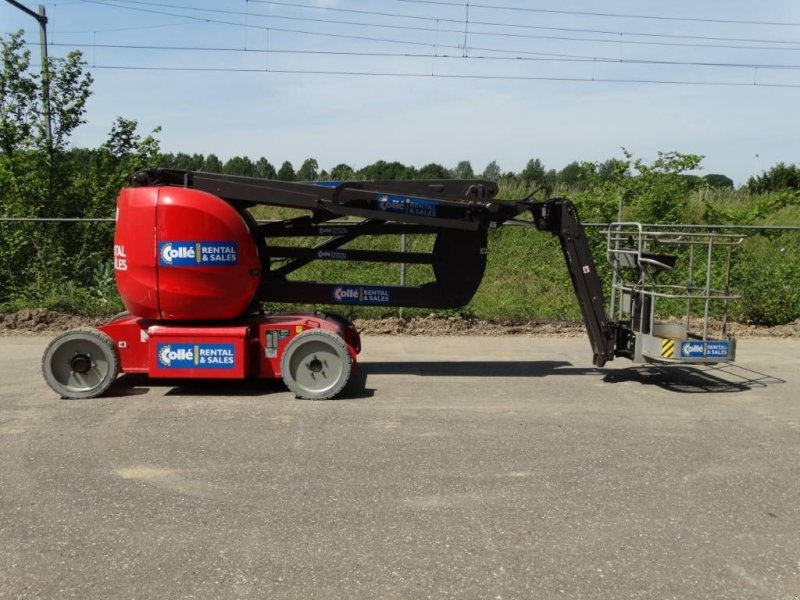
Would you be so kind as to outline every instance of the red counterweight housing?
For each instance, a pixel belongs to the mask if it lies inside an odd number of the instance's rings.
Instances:
[[[191,321],[232,319],[241,316],[253,299],[261,276],[261,264],[256,245],[245,220],[230,204],[211,194],[194,189],[174,187],[139,187],[122,189],[117,202],[117,223],[114,244],[116,282],[122,300],[130,314],[141,318],[164,321]]]

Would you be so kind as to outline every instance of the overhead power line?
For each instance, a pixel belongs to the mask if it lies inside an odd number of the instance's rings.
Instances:
[[[56,30],[51,33],[61,35],[99,33],[141,30],[145,30],[161,28],[176,27],[186,25],[195,25],[201,23],[196,20],[189,20],[187,21],[168,23],[161,23],[145,25],[109,28],[102,28],[78,30]]]
[[[480,80],[541,81],[601,83],[681,85],[691,86],[788,88],[800,89],[800,84],[721,81],[704,81],[653,79],[644,78],[636,79],[613,78],[503,75],[408,73],[367,71],[284,69],[267,69],[224,67],[196,67],[174,66],[95,65],[91,68],[98,69],[186,72],[212,72],[315,75],[350,76],[370,76],[375,77]]]
[[[542,62],[591,63],[627,64],[639,64],[673,66],[695,66],[699,67],[777,70],[800,70],[800,64],[741,63],[640,59],[628,59],[613,57],[568,55],[541,53],[531,53],[537,56],[498,56],[470,55],[465,57],[461,54],[384,52],[378,51],[349,51],[286,49],[276,48],[260,49],[236,47],[223,47],[127,44],[83,43],[74,44],[67,43],[50,43],[53,47],[120,49],[131,50],[185,51],[208,52],[229,52],[251,54],[283,54],[318,55],[387,58],[457,59],[461,61],[519,61]],[[505,50],[483,49],[487,51],[507,52]]]
[[[133,11],[194,19],[198,21],[253,29],[290,32],[348,39],[355,39],[393,43],[430,46],[437,45],[431,42],[416,42],[401,40],[394,40],[337,33],[294,30],[250,23],[242,23],[189,15],[141,7],[142,6],[176,6],[133,0],[83,0],[84,2]],[[731,44],[707,44],[648,41],[624,39],[605,39],[572,37],[566,36],[526,35],[494,32],[470,31],[470,35],[480,35],[519,38],[542,39],[592,43],[596,43],[655,46],[734,49],[753,50],[800,51],[800,45],[795,47],[779,46],[750,46]],[[213,9],[197,9],[185,7],[177,7],[184,10],[201,10],[205,12],[232,13],[244,16],[249,14]],[[407,29],[412,28],[407,26],[394,26],[364,23],[350,23],[355,25]],[[135,4],[140,6],[129,6],[120,3]],[[331,23],[330,19],[321,21]],[[249,16],[260,16],[250,13]],[[464,33],[460,30],[453,33]],[[277,18],[292,18],[290,17],[273,17]],[[470,44],[469,49],[474,48]]]
[[[351,9],[277,0],[247,0],[263,4],[320,11],[352,13],[363,15],[397,18],[414,19],[436,24],[436,27],[422,27],[358,21],[349,21],[248,12],[225,9],[209,9],[176,4],[143,0],[100,0],[110,6],[122,4],[194,11],[204,13],[211,13],[284,20],[303,21],[360,26],[413,30],[430,32],[463,34],[464,19],[444,18],[403,14],[361,9]],[[782,44],[800,46],[800,40],[785,40],[663,33],[568,27],[560,27],[503,22],[487,21],[472,18],[468,21],[471,28],[477,25],[504,28],[596,34],[614,36],[612,42],[619,43],[619,36],[636,37],[753,43]],[[537,36],[519,36],[515,34],[470,29],[469,33],[475,35],[489,35],[503,37],[539,37]],[[456,29],[441,28],[440,23],[456,24],[463,27]]]
[[[471,2],[457,2],[441,0],[395,0],[393,1],[414,4],[423,4],[466,8],[467,4],[471,8],[475,8],[495,10],[554,14],[591,16],[600,17],[649,20],[711,23],[745,25],[778,26],[800,27],[800,22],[775,21],[745,20],[694,17],[678,17],[629,13],[619,13],[538,8],[490,5]],[[254,2],[262,2],[265,0],[248,0]]]

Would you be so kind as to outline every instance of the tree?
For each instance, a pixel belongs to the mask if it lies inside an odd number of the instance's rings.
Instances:
[[[10,177],[10,181],[0,180],[0,189],[4,189],[4,195],[17,193],[17,201],[24,202],[29,208],[53,210],[55,205],[64,200],[62,178],[67,175],[66,169],[68,164],[66,149],[73,131],[84,122],[86,103],[91,93],[92,76],[85,70],[85,64],[79,51],[69,52],[66,57],[49,59],[44,63],[44,75],[35,74],[30,69],[30,53],[25,46],[21,30],[4,38],[0,38],[0,149],[6,160],[2,166],[5,176]],[[48,141],[43,116],[45,89],[48,94],[52,137]],[[48,86],[41,85],[43,76],[48,81]],[[6,204],[13,200],[6,196]]]
[[[135,121],[117,119],[107,140],[98,150],[68,150],[72,134],[84,121],[86,103],[91,93],[92,79],[79,51],[44,62],[47,86],[42,85],[42,76],[30,70],[30,54],[22,42],[22,32],[0,38],[0,212],[3,216],[108,217],[114,215],[114,202],[119,189],[133,171],[154,165],[159,145],[153,136],[140,137]],[[24,223],[3,236],[0,258],[0,304],[20,302],[86,311],[97,299],[93,292],[99,271],[106,286],[113,288],[113,277],[108,278],[112,230],[103,226],[79,227],[56,224],[47,227]],[[45,89],[49,91],[52,137],[48,143],[42,118]]]
[[[429,163],[417,171],[416,178],[421,179],[450,179],[451,175],[445,167],[437,163]]]
[[[360,177],[367,180],[402,180],[413,179],[415,175],[414,169],[396,161],[390,163],[380,160],[370,165],[363,167],[359,172]]]
[[[296,179],[299,181],[316,181],[318,177],[318,164],[317,160],[313,158],[309,158],[304,161],[301,166],[296,175]]]
[[[752,177],[748,180],[747,185],[748,189],[754,193],[762,193],[786,190],[800,190],[800,167],[794,164],[790,165],[781,162],[774,166],[768,171],[759,176]]]
[[[277,173],[274,167],[265,157],[260,157],[255,166],[256,176],[265,179],[276,179]]]
[[[558,182],[562,185],[571,186],[577,186],[585,182],[589,175],[587,171],[586,166],[582,163],[575,161],[565,166],[557,175]]]
[[[224,163],[223,168],[223,173],[225,174],[249,177],[256,177],[257,175],[256,166],[249,157],[244,156],[234,156]]]
[[[581,210],[582,220],[607,222],[617,219],[619,208],[623,208],[623,218],[648,223],[679,223],[683,219],[689,200],[689,194],[696,184],[692,179],[686,176],[700,167],[703,156],[673,152],[659,152],[656,160],[651,163],[636,158],[624,149],[625,160],[613,159],[604,163],[583,163],[587,173],[587,184],[575,199]]]
[[[499,164],[493,160],[488,164],[484,170],[482,177],[487,180],[496,181],[501,178],[501,170]]]
[[[465,160],[459,162],[453,170],[451,174],[454,179],[472,179],[475,177],[473,169],[470,162]]]
[[[282,181],[295,181],[295,172],[291,162],[285,161],[281,166],[277,173],[277,178]]]
[[[597,164],[596,174],[605,181],[614,181],[630,175],[630,161],[615,158],[611,158],[602,163]]]
[[[219,158],[214,154],[209,154],[205,159],[203,169],[205,172],[214,173],[223,173],[223,164]]]
[[[354,178],[354,171],[348,164],[340,163],[334,167],[331,171],[330,175],[330,179],[337,181],[345,181]]]
[[[546,170],[541,160],[537,158],[529,160],[520,175],[521,179],[529,183],[543,184],[545,180]]]
[[[728,189],[734,187],[734,181],[730,178],[724,175],[720,174],[709,174],[703,177],[704,182],[710,187],[720,189]]]
[[[176,153],[170,166],[175,169],[184,170],[195,170],[196,164],[192,156],[186,153],[180,152]]]

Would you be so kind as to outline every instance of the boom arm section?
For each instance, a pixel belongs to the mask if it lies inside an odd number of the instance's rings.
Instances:
[[[535,204],[532,209],[535,224],[538,229],[551,232],[558,237],[593,350],[593,363],[600,368],[609,360],[614,358],[617,333],[616,325],[609,321],[605,309],[605,300],[602,282],[597,273],[590,247],[574,206],[571,202],[561,199]]]

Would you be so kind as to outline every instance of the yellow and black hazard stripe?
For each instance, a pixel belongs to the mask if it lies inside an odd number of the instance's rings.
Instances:
[[[664,339],[662,343],[661,355],[665,358],[672,358],[675,353],[675,340],[671,339]]]

